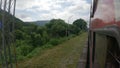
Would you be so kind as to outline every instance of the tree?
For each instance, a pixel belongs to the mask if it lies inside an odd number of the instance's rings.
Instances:
[[[67,25],[64,20],[58,19],[52,19],[47,25],[46,23],[47,30],[48,28],[48,34],[49,32],[51,36],[54,37],[64,37],[66,34],[66,29]]]
[[[75,35],[79,34],[80,30],[81,29],[76,26],[71,24],[70,26],[69,24],[69,34],[77,34]]]
[[[15,33],[16,39],[21,40],[31,39],[30,38],[30,37],[27,33],[20,30],[16,30]]]
[[[43,45],[44,44],[44,40],[41,40],[44,38],[40,35],[42,34],[37,34],[34,32],[32,33],[31,34],[31,41],[30,42],[34,47]]]
[[[78,27],[79,28],[81,29],[79,30],[86,31],[87,29],[87,24],[85,20],[81,19],[78,19],[74,21],[73,24],[74,25]]]

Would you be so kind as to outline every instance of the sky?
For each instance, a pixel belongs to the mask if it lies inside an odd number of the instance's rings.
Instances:
[[[89,19],[90,6],[91,0],[17,0],[16,11],[16,17],[20,18],[23,21],[28,22],[33,21],[44,20],[59,19],[59,18],[65,20],[68,24],[68,22],[71,23],[75,20],[81,18],[85,19],[87,22]]]

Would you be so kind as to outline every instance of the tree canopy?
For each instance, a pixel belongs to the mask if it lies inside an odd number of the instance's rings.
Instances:
[[[87,29],[87,22],[85,20],[81,19],[78,19],[74,21],[73,24],[73,25],[77,26],[80,30],[86,31]]]
[[[73,22],[73,24],[69,24],[64,21],[65,20],[59,19],[53,19],[48,22],[50,23],[48,23],[44,26],[40,26],[33,24],[29,24],[21,23],[21,27],[20,25],[19,28],[17,26],[15,31],[16,39],[16,44],[19,56],[26,56],[33,50],[38,47],[42,47],[46,45],[46,44],[49,45],[54,45],[52,46],[59,44],[64,41],[65,38],[73,37],[79,34],[81,34],[79,33],[83,30],[86,30],[87,26],[86,22],[82,19],[79,19]]]
[[[64,20],[58,19],[53,19],[47,24],[46,25],[47,29],[48,27],[48,32],[50,33],[52,37],[61,37],[65,36],[66,32],[67,25]]]

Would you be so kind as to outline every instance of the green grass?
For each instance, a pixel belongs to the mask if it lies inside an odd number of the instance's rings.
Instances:
[[[24,61],[19,62],[18,65],[19,63],[19,68],[76,68],[77,65],[80,57],[80,55],[82,52],[82,50],[86,42],[87,38],[87,34],[85,33],[84,33],[80,35],[65,42],[57,46],[53,47],[52,48],[43,50],[41,54],[41,51],[39,55],[39,52],[38,55],[34,56],[33,58],[27,59]]]

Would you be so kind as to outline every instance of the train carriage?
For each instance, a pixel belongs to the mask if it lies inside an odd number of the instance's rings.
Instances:
[[[88,46],[87,65],[85,66],[88,68],[120,68],[120,0],[93,0],[91,8],[90,19],[89,31]]]

